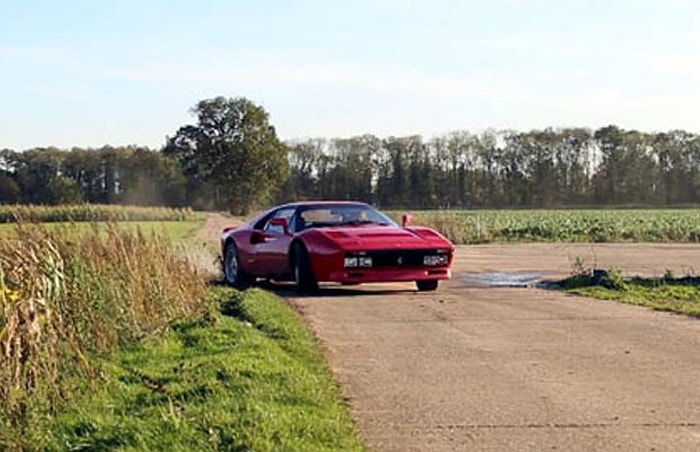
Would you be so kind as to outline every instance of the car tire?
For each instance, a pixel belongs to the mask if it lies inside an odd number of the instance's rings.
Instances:
[[[229,285],[239,289],[244,289],[248,287],[252,284],[253,280],[241,267],[238,249],[234,242],[229,242],[225,247],[223,264],[224,276],[224,282]]]
[[[418,291],[434,291],[437,289],[438,285],[438,280],[417,280],[416,284]]]
[[[309,254],[305,246],[300,243],[295,244],[294,261],[294,279],[296,284],[297,290],[300,294],[311,294],[318,291],[318,283],[314,275]]]

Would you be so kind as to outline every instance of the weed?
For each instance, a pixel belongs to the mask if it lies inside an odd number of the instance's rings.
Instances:
[[[590,276],[592,269],[587,265],[586,260],[577,255],[572,266],[572,275],[583,275]]]

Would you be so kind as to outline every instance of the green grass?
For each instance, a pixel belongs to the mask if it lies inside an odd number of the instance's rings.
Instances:
[[[414,212],[414,224],[432,227],[438,230],[455,243],[464,244],[499,242],[700,242],[700,209],[688,209],[647,209],[515,210],[452,210],[420,211]],[[401,212],[395,211],[390,213],[393,218],[400,220]]]
[[[635,305],[643,306],[657,310],[677,313],[696,317],[700,317],[700,278],[692,277],[674,278],[670,276],[655,278],[622,278],[619,272],[612,271],[613,277],[609,280],[604,279],[599,285],[590,285],[590,278],[586,275],[576,275],[562,281],[561,285],[568,293],[608,300],[612,300]]]
[[[316,341],[292,309],[275,296],[257,289],[241,292],[226,288],[213,288],[213,294],[224,314],[176,323],[163,335],[123,351],[103,365],[104,381],[99,391],[73,403],[59,415],[47,438],[48,449],[201,451],[212,450],[364,450]]]

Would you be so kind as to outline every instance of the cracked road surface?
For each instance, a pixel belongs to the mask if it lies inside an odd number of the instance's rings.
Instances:
[[[321,340],[328,359],[369,449],[378,451],[529,450],[596,450],[683,451],[700,450],[700,320],[628,305],[565,295],[559,292],[528,287],[483,287],[459,275],[470,273],[535,273],[551,279],[568,274],[577,257],[600,268],[620,267],[628,274],[662,275],[668,269],[678,276],[700,270],[700,245],[610,245],[531,244],[458,247],[453,279],[432,293],[416,293],[412,284],[365,285],[354,288],[328,288],[317,297],[290,298]]]

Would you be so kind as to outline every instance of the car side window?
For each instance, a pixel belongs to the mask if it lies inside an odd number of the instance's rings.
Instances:
[[[286,218],[289,225],[291,217],[294,213],[295,209],[293,208],[287,208],[285,209],[281,209],[275,212],[270,218],[267,222],[264,228],[264,232],[270,232],[275,233],[282,234],[285,232],[281,226],[275,225],[270,224],[270,220],[273,218]]]
[[[300,230],[299,226],[299,222],[300,216],[298,210],[295,210],[291,216],[288,220],[289,227],[289,231],[293,234],[299,231]]]
[[[275,212],[272,212],[263,217],[259,220],[253,225],[253,229],[258,230],[263,230],[268,222],[274,215]]]

